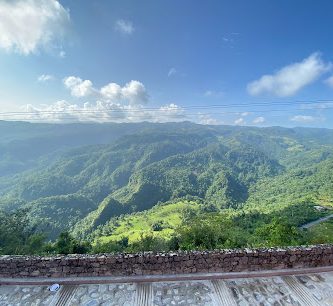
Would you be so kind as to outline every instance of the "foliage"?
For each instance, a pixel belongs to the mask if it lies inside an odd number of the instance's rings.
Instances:
[[[304,234],[298,227],[330,213],[333,205],[333,130],[296,128],[290,129],[277,127],[265,128],[196,125],[188,122],[161,124],[144,123],[136,124],[88,124],[58,125],[0,122],[0,203],[2,223],[0,237],[1,253],[36,253],[117,251],[184,249],[199,249],[233,247],[282,245],[330,241],[331,226],[327,223],[315,227]],[[323,211],[315,209],[318,205],[327,209]],[[21,213],[21,209],[29,209],[25,215]]]
[[[85,242],[82,243],[76,240],[67,232],[62,232],[57,239],[50,251],[53,251],[53,253],[60,254],[78,254],[90,252],[91,246],[89,243]]]
[[[320,224],[315,225],[312,227],[306,230],[306,235],[310,244],[312,244],[333,243],[333,234],[332,236],[333,230],[333,219],[331,219],[327,221]]]
[[[296,227],[281,218],[275,218],[268,224],[263,225],[257,228],[252,238],[256,246],[266,247],[296,245],[303,244],[304,238],[301,231]]]
[[[91,236],[92,238],[101,242],[117,241],[125,237],[129,237],[129,242],[132,243],[141,239],[142,236],[157,236],[166,239],[170,239],[176,228],[183,223],[183,218],[184,212],[192,211],[195,216],[199,211],[200,205],[192,201],[181,200],[173,202],[157,205],[146,211],[134,213],[113,218],[110,221],[96,229]]]
[[[151,229],[154,231],[159,231],[163,230],[164,226],[164,225],[163,221],[160,220],[156,222],[151,225]]]
[[[28,217],[27,210],[17,210],[17,211],[9,213],[0,210],[0,254],[37,254],[43,251],[44,241],[45,237],[43,234],[36,232],[35,228],[31,227],[30,221]]]

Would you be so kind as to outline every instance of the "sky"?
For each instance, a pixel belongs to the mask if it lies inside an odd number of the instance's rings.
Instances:
[[[91,121],[102,122],[129,122],[146,121],[159,122],[188,120],[203,124],[223,124],[265,126],[301,126],[333,128],[333,2],[329,0],[215,0],[198,1],[126,0],[117,1],[107,0],[0,0],[0,119],[51,122]]]

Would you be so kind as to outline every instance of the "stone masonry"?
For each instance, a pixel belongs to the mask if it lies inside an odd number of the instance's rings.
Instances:
[[[149,252],[132,254],[65,255],[48,257],[34,256],[0,256],[0,277],[69,277],[106,276],[124,276],[161,274],[173,274],[219,272],[237,272],[280,269],[317,267],[333,265],[333,245],[315,245],[317,246],[258,249],[247,249],[200,251],[184,251],[164,253],[153,253]]]

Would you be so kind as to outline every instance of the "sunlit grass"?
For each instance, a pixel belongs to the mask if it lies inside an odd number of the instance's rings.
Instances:
[[[167,239],[171,237],[175,230],[182,222],[182,213],[185,208],[190,208],[195,210],[199,210],[199,204],[195,202],[182,201],[182,202],[156,206],[149,210],[131,215],[126,216],[118,222],[119,224],[112,234],[109,236],[103,236],[98,239],[101,243],[112,241],[117,241],[124,237],[128,237],[130,243],[140,240],[141,236],[148,234]],[[163,227],[161,231],[155,231],[152,229],[152,225],[158,222],[163,222]]]

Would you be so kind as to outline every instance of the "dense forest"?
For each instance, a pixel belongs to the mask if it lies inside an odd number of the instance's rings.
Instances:
[[[2,221],[0,227],[0,254],[112,252],[159,251],[183,249],[206,249],[307,244],[333,242],[333,229],[330,221],[305,229],[300,226],[332,213],[333,204],[333,130],[324,129],[271,127],[267,128],[198,125],[190,122],[177,123],[95,124],[38,124],[0,121],[0,213]]]

